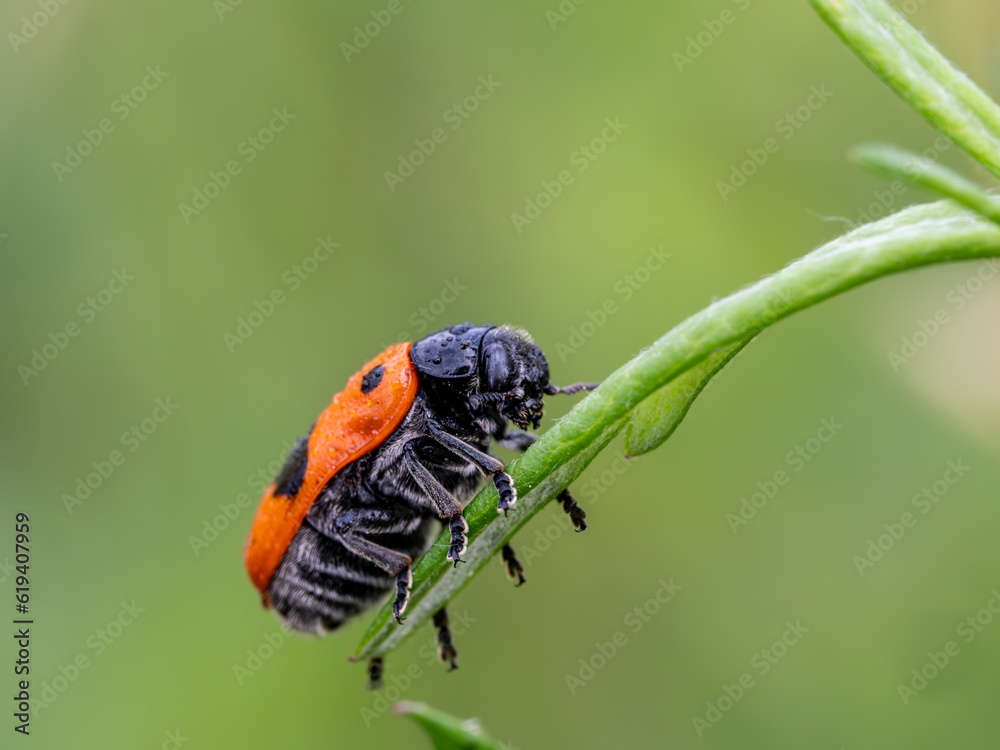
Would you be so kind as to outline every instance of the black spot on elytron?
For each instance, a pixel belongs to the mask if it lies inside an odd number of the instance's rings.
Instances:
[[[308,441],[312,431],[314,424],[308,434],[299,438],[287,459],[282,469],[276,478],[274,494],[277,496],[294,497],[300,490],[306,470],[308,461]]]
[[[383,377],[385,369],[383,365],[378,365],[363,376],[361,387],[361,391],[366,394],[370,392],[379,385]]]

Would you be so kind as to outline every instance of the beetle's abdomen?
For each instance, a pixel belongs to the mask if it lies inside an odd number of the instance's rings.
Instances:
[[[379,602],[394,586],[395,577],[345,547],[334,532],[325,533],[318,530],[307,517],[293,539],[271,582],[268,592],[269,599],[274,608],[290,627],[298,631],[323,634],[336,628],[344,621]],[[435,524],[433,519],[414,515],[402,523],[397,522],[393,528],[368,530],[363,536],[380,545],[415,558],[425,551]]]

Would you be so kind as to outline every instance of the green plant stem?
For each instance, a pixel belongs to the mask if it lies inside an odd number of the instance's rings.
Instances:
[[[860,0],[869,14],[877,23],[889,29],[897,41],[947,92],[980,121],[995,139],[1000,137],[1000,107],[965,74],[948,60],[931,44],[899,13],[883,0]]]
[[[660,388],[722,347],[747,339],[786,316],[881,276],[946,261],[963,260],[1000,255],[1000,228],[950,201],[914,207],[854,231],[818,249],[771,276],[718,301],[683,322],[614,373],[550,429],[527,452],[508,467],[522,500],[507,517],[498,517],[496,491],[490,484],[472,500],[464,513],[469,524],[469,564],[455,568],[442,566],[448,549],[445,534],[415,566],[413,592],[406,622],[398,626],[391,622],[391,609],[387,604],[376,616],[353,658],[383,655],[403,640],[470,581],[502,544],[579,472],[624,426],[632,410]]]

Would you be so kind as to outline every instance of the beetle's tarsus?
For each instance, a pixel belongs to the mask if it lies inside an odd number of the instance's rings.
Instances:
[[[381,678],[384,666],[384,662],[382,657],[374,657],[369,661],[368,670],[369,681],[365,688],[369,690],[374,690],[378,689],[382,686],[382,682]]]
[[[586,518],[586,512],[578,505],[576,501],[570,493],[568,487],[557,495],[556,500],[562,504],[564,511],[568,514],[576,532],[581,532],[587,529],[587,524],[584,519]]]
[[[461,514],[457,514],[448,519],[451,535],[451,540],[447,559],[455,562],[456,566],[460,562],[464,562],[460,557],[467,550],[468,542],[466,535],[468,528],[467,522]]]
[[[508,510],[513,509],[517,501],[517,492],[512,479],[509,474],[501,470],[492,475],[493,481],[499,496],[497,511],[506,514]]]
[[[453,642],[451,632],[449,628],[449,620],[446,610],[443,606],[433,617],[433,624],[438,629],[437,637],[437,641],[439,645],[438,652],[439,659],[444,663],[449,665],[448,672],[452,671],[458,668],[457,658],[458,654]]]
[[[518,587],[526,582],[523,566],[517,558],[514,550],[510,544],[505,544],[502,549],[501,555],[506,567],[507,574],[510,579],[518,582],[514,585]]]

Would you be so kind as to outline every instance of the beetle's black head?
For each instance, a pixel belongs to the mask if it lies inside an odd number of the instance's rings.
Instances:
[[[549,372],[547,360],[539,347],[534,344],[526,332],[506,327],[491,329],[484,337],[480,348],[479,381],[480,402],[496,404],[504,416],[523,429],[533,426],[537,428],[543,413],[543,397],[549,382]]]
[[[523,429],[533,426],[537,428],[543,412],[542,397],[548,390],[549,372],[546,357],[525,332],[508,327],[480,326],[465,323],[433,334],[413,344],[411,357],[429,390],[438,398],[445,398],[453,404],[463,400],[475,417],[494,415],[510,420]]]

